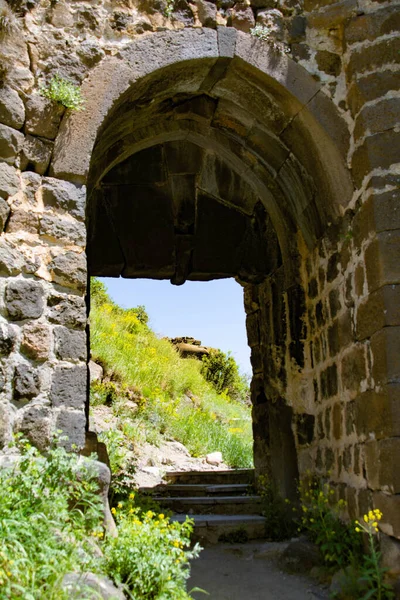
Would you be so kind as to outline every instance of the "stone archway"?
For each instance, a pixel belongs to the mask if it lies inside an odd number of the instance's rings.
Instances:
[[[87,269],[82,247],[84,185],[89,185],[89,261],[91,273],[137,276],[138,272],[172,278],[178,283],[190,278],[234,275],[243,282],[254,377],[252,382],[256,468],[271,472],[282,494],[290,494],[294,473],[309,468],[322,475],[328,472],[338,494],[346,497],[352,517],[374,504],[383,510],[387,521],[381,526],[388,535],[400,536],[397,512],[400,484],[396,467],[400,422],[398,416],[398,364],[392,359],[398,349],[398,264],[392,260],[399,247],[396,226],[389,213],[396,184],[394,172],[379,170],[379,148],[359,146],[353,154],[353,179],[347,166],[351,138],[348,125],[322,89],[302,67],[264,43],[230,28],[181,30],[143,36],[92,70],[82,87],[87,100],[86,111],[65,118],[55,143],[49,178],[41,184],[42,203],[68,213],[68,239],[73,241],[64,253],[54,253],[39,273],[32,268],[22,280],[10,267],[5,294],[5,307],[11,320],[42,319],[43,333],[50,322],[56,342],[51,355],[44,357],[47,381],[42,389],[29,368],[20,368],[7,389],[17,402],[17,426],[35,437],[41,426],[47,433],[56,422],[78,446],[84,446],[86,378],[82,308]],[[122,230],[110,222],[109,207],[118,209],[125,196],[118,188],[122,177],[137,176],[139,166],[148,162],[164,165],[168,175],[160,179],[153,175],[141,184],[156,186],[171,208],[159,218],[169,227],[168,251],[146,264],[129,245],[121,248]],[[198,239],[193,210],[199,196],[235,221],[241,240],[239,254],[231,249],[236,236],[230,238],[228,255],[218,265],[193,251],[204,246],[204,236]],[[105,255],[96,240],[113,229],[113,236]],[[23,347],[31,351],[33,334],[25,324]],[[45,402],[26,407],[25,400],[39,395]],[[64,232],[55,233],[47,222],[48,236],[62,240]],[[181,172],[183,162],[191,157],[193,166]],[[282,472],[289,456],[290,474]],[[30,276],[44,278],[40,284]]]
[[[307,445],[314,441],[314,388],[309,385],[309,375],[302,375],[306,398],[297,399],[299,372],[307,368],[303,338],[306,298],[301,275],[301,254],[314,247],[330,220],[336,219],[352,197],[352,184],[344,161],[349,135],[336,110],[305,71],[277,50],[238,32],[221,28],[217,31],[192,30],[148,36],[127,47],[119,60],[112,59],[94,70],[86,85],[87,111],[64,122],[56,143],[52,174],[88,184],[88,266],[91,275],[166,278],[179,285],[187,279],[203,280],[230,276],[236,278],[245,286],[249,341],[254,371],[253,404],[256,470],[269,471],[282,495],[293,496],[298,469],[296,424],[306,420]],[[276,303],[270,313],[254,309],[248,298],[261,295],[273,285]],[[264,339],[274,329],[275,340]]]

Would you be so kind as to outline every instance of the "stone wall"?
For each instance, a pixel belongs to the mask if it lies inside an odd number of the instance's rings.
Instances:
[[[278,230],[283,260],[263,282],[244,286],[249,343],[252,349],[255,453],[257,470],[273,472],[282,493],[292,493],[294,477],[308,469],[331,477],[341,497],[346,496],[350,515],[358,515],[374,504],[384,512],[383,532],[400,539],[400,482],[397,464],[400,453],[400,299],[400,211],[399,207],[400,145],[398,128],[400,100],[400,2],[376,0],[255,0],[241,3],[176,0],[173,6],[163,1],[45,1],[3,0],[0,6],[1,21],[0,66],[0,354],[0,447],[6,444],[14,430],[26,433],[39,448],[45,448],[54,429],[63,429],[78,447],[84,446],[87,410],[86,265],[85,189],[93,145],[108,113],[133,82],[132,71],[145,75],[158,69],[147,52],[129,54],[132,43],[155,34],[166,45],[158,49],[159,60],[175,46],[172,37],[155,32],[218,28],[218,60],[250,61],[255,72],[261,60],[263,42],[279,56],[286,51],[291,59],[287,73],[269,70],[281,87],[300,97],[301,69],[290,76],[292,65],[300,65],[314,80],[316,92],[304,89],[303,106],[280,129],[281,139],[303,150],[300,163],[313,178],[320,198],[304,207],[295,206],[290,216],[286,243]],[[91,100],[79,117],[39,95],[39,89],[56,73],[80,85]],[[247,33],[257,22],[269,29],[267,42],[241,37],[241,51],[232,52],[233,37],[224,33],[233,28]],[[332,142],[353,180],[352,195],[342,194],[343,177],[333,167]],[[223,128],[248,139],[247,121],[224,115]],[[187,58],[196,58],[196,45],[187,50]],[[318,136],[319,154],[310,151]],[[301,125],[302,138],[293,126],[294,120]],[[118,70],[120,88],[111,82]],[[330,197],[337,197],[330,213]]]

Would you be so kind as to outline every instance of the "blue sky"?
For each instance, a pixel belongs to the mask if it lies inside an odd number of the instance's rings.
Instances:
[[[125,308],[144,305],[150,317],[150,324],[154,331],[161,336],[175,337],[182,336],[191,336],[200,340],[204,345],[219,348],[226,352],[231,351],[243,373],[251,374],[250,353],[247,343],[243,302],[243,289],[233,279],[215,280],[208,282],[187,282],[181,286],[172,286],[169,281],[159,281],[147,279],[102,278],[112,299]]]

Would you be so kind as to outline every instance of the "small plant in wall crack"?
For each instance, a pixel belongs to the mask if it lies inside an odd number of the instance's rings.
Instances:
[[[83,109],[84,100],[81,92],[80,87],[63,78],[58,75],[54,75],[47,86],[43,86],[39,89],[41,95],[62,105],[69,109],[78,111]]]
[[[274,29],[266,25],[256,24],[254,27],[250,29],[250,34],[255,37],[269,44],[272,49],[278,52],[289,53],[290,49],[287,45],[282,42],[276,41],[273,36]]]

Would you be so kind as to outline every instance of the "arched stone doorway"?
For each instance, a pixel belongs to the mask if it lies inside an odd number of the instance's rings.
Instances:
[[[399,246],[390,210],[396,179],[392,173],[376,171],[380,148],[353,152],[353,180],[347,165],[350,140],[349,127],[320,87],[303,68],[268,45],[230,28],[192,29],[146,35],[123,49],[117,57],[104,59],[83,83],[86,111],[66,117],[57,136],[49,177],[42,185],[43,203],[70,211],[70,217],[82,220],[83,185],[88,185],[89,269],[90,274],[167,277],[180,284],[186,279],[235,276],[243,283],[254,376],[252,385],[256,464],[259,471],[270,471],[281,493],[291,495],[295,475],[308,469],[329,476],[339,495],[346,497],[350,515],[357,515],[373,504],[382,509],[387,520],[382,526],[386,533],[400,537],[398,510],[400,486],[396,464],[399,449],[398,364],[393,358],[398,350],[398,264],[394,259]],[[86,376],[82,349],[67,345],[61,330],[56,335],[56,360],[51,355],[48,365],[50,406],[21,409],[21,429],[32,432],[51,418],[80,446],[84,445]],[[74,316],[85,289],[86,263],[83,253],[71,250],[69,256],[59,253],[47,264],[51,277],[45,276],[46,318],[59,327],[81,328],[85,320]],[[25,292],[20,282],[6,284],[6,307],[11,317],[19,318],[18,298]],[[39,284],[29,286],[29,318],[41,317]],[[141,243],[136,245],[124,216],[128,210]],[[157,244],[142,223],[157,222]],[[74,288],[70,296],[56,286]]]
[[[249,343],[252,347],[253,379],[253,410],[256,470],[270,474],[282,496],[294,496],[298,472],[298,449],[315,441],[315,392],[310,375],[302,375],[301,386],[297,380],[301,371],[307,369],[304,340],[307,336],[305,323],[306,299],[301,273],[301,256],[314,246],[329,222],[340,214],[341,207],[351,200],[352,187],[344,159],[347,141],[345,129],[334,108],[307,73],[281,53],[233,30],[222,29],[218,31],[194,30],[150,36],[127,48],[123,61],[125,67],[133,65],[134,81],[122,94],[114,79],[122,80],[117,67],[106,89],[114,95],[109,111],[100,105],[98,94],[93,98],[104,117],[98,126],[89,169],[87,209],[88,229],[88,267],[90,275],[165,278],[178,285],[188,279],[201,280],[233,276],[245,287]],[[68,170],[68,157],[62,162],[57,154],[52,168]],[[92,127],[85,116],[77,118],[80,127]],[[104,68],[92,75],[104,83]],[[72,160],[85,160],[85,155],[71,153]],[[146,56],[145,74],[134,72],[143,67],[142,56]],[[267,312],[269,289],[275,295]],[[69,149],[74,146],[74,136],[69,141]],[[335,133],[333,140],[325,128]]]

